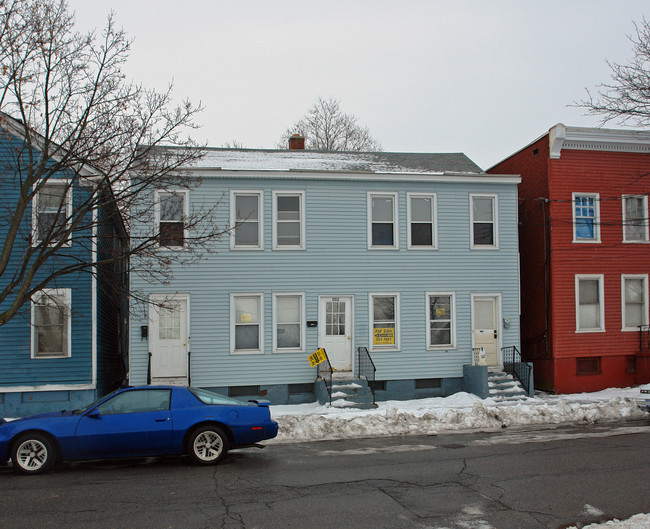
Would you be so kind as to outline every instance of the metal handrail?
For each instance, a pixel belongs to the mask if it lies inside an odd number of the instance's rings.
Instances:
[[[333,370],[331,366],[330,362],[325,349],[322,348],[325,356],[325,360],[318,365],[317,369],[317,373],[324,381],[329,398],[329,403],[331,407],[332,400],[332,390]]]
[[[530,380],[530,376],[532,368],[528,363],[523,361],[521,355],[516,346],[502,347],[504,372],[512,374],[522,385],[528,394],[531,395]]]
[[[375,381],[376,367],[372,359],[369,354],[367,347],[358,347],[358,359],[357,366],[359,379],[364,376],[372,393],[373,399],[373,406],[376,402],[375,395]]]
[[[191,351],[188,351],[188,356],[187,375],[187,385],[190,386],[191,386]]]
[[[639,352],[643,352],[645,350],[650,350],[650,326],[646,325],[639,325],[640,333],[640,343]]]
[[[152,354],[150,351],[148,357],[147,377],[147,385],[151,385],[151,368]]]

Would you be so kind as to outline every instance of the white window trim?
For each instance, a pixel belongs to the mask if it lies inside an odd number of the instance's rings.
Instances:
[[[604,275],[600,274],[577,274],[575,277],[575,295],[574,293],[576,333],[592,333],[605,332],[604,285]],[[599,290],[599,298],[600,302],[599,311],[599,316],[601,327],[599,328],[580,329],[579,326],[580,317],[579,282],[581,280],[598,280]]]
[[[650,242],[649,237],[648,214],[648,195],[622,195],[622,199],[621,202],[622,206],[623,234],[623,243],[632,244],[646,244]],[[626,232],[625,228],[627,220],[626,215],[625,198],[642,198],[643,202],[644,216],[645,221],[644,228],[645,228],[644,239],[640,240],[626,240]]]
[[[43,289],[37,293],[31,302],[31,359],[44,360],[66,358],[71,357],[71,343],[72,339],[71,330],[71,312],[72,308],[71,301],[71,288],[60,288],[58,289]],[[66,331],[67,335],[65,355],[37,355],[35,350],[36,342],[36,336],[35,309],[37,300],[46,295],[50,295],[63,297],[68,311],[66,324],[67,328]]]
[[[373,292],[369,294],[369,342],[370,346],[369,350],[372,352],[395,351],[401,351],[400,312],[400,292]],[[375,297],[395,297],[395,335],[395,345],[374,345],[374,311],[373,298]]]
[[[415,250],[425,250],[438,249],[437,203],[437,193],[407,193],[407,217],[408,221],[407,236],[408,239],[407,248]],[[431,198],[432,216],[432,245],[412,245],[412,232],[411,228],[412,224],[411,207],[411,198]]]
[[[71,185],[70,186],[71,181],[67,179],[49,178],[32,198],[32,246],[36,246],[42,242],[39,237],[37,220],[38,216],[38,197],[41,190],[48,186],[57,186],[66,187],[65,203],[66,229],[69,229],[71,223],[72,209],[72,201],[73,189]],[[62,247],[70,247],[72,243],[72,237],[70,236],[62,243]],[[54,243],[47,246],[55,246],[57,243]]]
[[[260,354],[264,354],[264,294],[260,292],[238,292],[230,294],[230,352],[234,355]],[[235,304],[235,299],[238,297],[259,297],[259,349],[241,350],[236,350],[235,347],[236,343],[235,336],[236,317]]]
[[[649,325],[648,298],[649,293],[648,288],[648,274],[621,274],[621,330],[624,332],[639,332],[639,327],[630,327],[626,326],[625,315],[625,308],[626,304],[625,293],[625,279],[639,279],[643,281],[643,286],[644,304],[643,302],[644,320],[641,325]]]
[[[398,192],[368,192],[367,197],[367,246],[369,250],[399,250],[399,237],[398,214]],[[372,241],[372,227],[373,223],[372,214],[372,197],[391,197],[393,201],[393,238],[394,244],[391,246],[385,245],[377,246],[373,246]]]
[[[499,236],[498,213],[498,194],[492,194],[470,193],[469,197],[470,231],[470,248],[474,250],[499,250]],[[488,198],[492,199],[493,209],[493,218],[492,223],[493,225],[494,245],[476,245],[474,242],[474,228],[473,205],[474,198]]]
[[[447,292],[427,291],[425,294],[425,320],[426,338],[427,350],[443,350],[456,349],[457,345],[456,336],[456,301],[455,292]],[[433,296],[450,296],[450,302],[452,314],[451,323],[451,344],[432,344],[431,341],[430,325],[429,302],[429,298]]]
[[[303,250],[306,248],[305,235],[305,191],[282,191],[273,191],[273,250]],[[278,245],[277,240],[277,232],[278,220],[277,216],[278,212],[277,207],[277,198],[284,196],[299,196],[300,216],[299,220],[300,224],[300,245]]]
[[[264,249],[264,228],[263,221],[264,217],[263,212],[264,208],[263,191],[259,190],[230,190],[230,227],[232,228],[230,232],[230,249],[240,251],[256,251]],[[258,198],[258,242],[257,246],[248,246],[236,245],[235,226],[237,222],[236,199],[237,195],[247,195],[251,196],[256,195]]]
[[[272,300],[273,320],[273,353],[286,353],[305,352],[305,340],[306,336],[305,329],[306,327],[305,296],[304,292],[279,292],[273,294]],[[278,323],[277,312],[277,297],[289,297],[291,296],[300,298],[300,347],[296,348],[278,348],[277,343],[277,327]]]
[[[599,193],[588,193],[574,192],[572,195],[572,200],[571,204],[572,210],[573,240],[572,242],[581,244],[583,243],[590,244],[599,243],[601,242],[600,221],[600,204]],[[587,197],[594,198],[594,209],[595,213],[594,224],[594,231],[595,237],[592,239],[577,239],[576,222],[576,197]]]
[[[184,217],[183,222],[184,223],[183,238],[184,243],[183,246],[163,246],[156,242],[156,247],[166,251],[179,251],[187,249],[188,230],[185,221],[189,215],[189,190],[163,189],[156,189],[154,197],[154,223],[155,221],[154,229],[156,234],[160,234],[160,194],[172,194],[183,195],[183,213]]]

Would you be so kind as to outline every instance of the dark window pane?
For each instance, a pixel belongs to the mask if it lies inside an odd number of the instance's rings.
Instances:
[[[431,246],[433,242],[432,239],[432,226],[430,223],[422,224],[415,224],[415,223],[411,225],[411,241],[412,245],[417,246]]]
[[[277,327],[277,348],[296,348],[300,347],[300,324],[279,324]]]
[[[395,297],[374,297],[374,321],[395,321]]]
[[[393,231],[393,223],[372,223],[372,246],[394,246]]]
[[[240,350],[259,350],[259,325],[237,325],[235,331],[235,349]]]
[[[258,224],[255,222],[245,222],[235,227],[235,244],[238,246],[258,246]]]
[[[493,223],[474,223],[474,245],[494,245]]]
[[[300,246],[300,224],[295,222],[283,222],[277,224],[277,244],[280,246]]]
[[[160,234],[159,241],[161,246],[170,247],[182,247],[184,244],[184,228],[182,222],[161,222],[160,227]]]

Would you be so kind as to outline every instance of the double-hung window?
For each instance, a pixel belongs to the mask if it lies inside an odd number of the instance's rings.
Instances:
[[[634,196],[628,195],[622,196],[623,218],[623,242],[647,242],[649,238],[648,235],[648,199],[647,195]]]
[[[305,249],[304,232],[304,192],[273,192],[274,213],[274,222],[273,245],[274,249]]]
[[[427,320],[428,324],[427,335],[427,348],[450,348],[455,347],[455,299],[453,293],[445,293],[429,292],[427,295]]]
[[[187,235],[187,231],[185,226],[188,213],[188,195],[187,191],[178,190],[180,191],[157,191],[157,199],[156,220],[158,227],[158,242],[161,247],[170,248],[184,248]]]
[[[605,330],[604,319],[604,302],[603,275],[576,275],[575,280],[576,320],[576,330],[579,332],[600,332]]]
[[[430,249],[437,247],[436,232],[436,194],[425,195],[413,194],[408,194],[408,217],[409,221],[408,242],[408,247],[412,249]]]
[[[397,249],[399,245],[398,240],[397,212],[397,193],[368,193],[368,247],[374,249]]]
[[[39,292],[32,300],[32,358],[41,358],[69,357],[71,353],[71,322],[70,318],[71,304],[71,289],[46,289]]]
[[[236,353],[244,352],[253,353],[257,353],[262,352],[262,318],[263,298],[262,294],[231,294],[231,350]]]
[[[622,329],[625,331],[639,331],[639,326],[644,325],[648,325],[648,275],[623,275],[621,279],[622,283]]]
[[[248,191],[232,191],[230,199],[231,207],[231,213],[230,215],[231,225],[235,227],[231,237],[231,247],[237,249],[263,249],[262,200],[262,192]]]
[[[49,247],[58,244],[61,240],[66,239],[62,245],[70,246],[70,239],[67,231],[69,227],[72,214],[72,190],[68,181],[51,179],[41,187],[35,195],[32,203],[33,243],[35,245],[47,240]]]
[[[493,249],[498,248],[497,204],[497,195],[484,195],[470,194],[471,240],[471,247],[475,249]]]
[[[398,319],[399,301],[399,295],[391,293],[389,294],[370,294],[371,324],[371,341],[373,350],[389,349],[393,350],[399,348],[399,323]]]
[[[600,242],[599,194],[593,194],[573,193],[573,242]]]
[[[304,294],[300,293],[287,293],[285,294],[274,294],[273,299],[274,323],[274,351],[281,352],[304,351]]]

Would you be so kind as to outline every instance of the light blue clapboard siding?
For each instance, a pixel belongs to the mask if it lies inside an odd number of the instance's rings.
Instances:
[[[215,203],[226,193],[219,220],[224,226],[229,220],[228,195],[231,189],[263,191],[264,251],[230,250],[228,236],[216,244],[216,252],[191,267],[175,268],[173,284],[166,286],[145,285],[133,272],[132,287],[152,293],[184,293],[190,296],[190,327],[192,359],[192,384],[213,387],[310,382],[315,379],[315,370],[309,367],[306,356],[318,347],[318,328],[306,328],[306,351],[302,353],[272,353],[272,293],[305,292],[306,320],[318,320],[318,295],[354,295],[354,347],[369,345],[369,292],[394,292],[400,294],[400,350],[373,353],[378,379],[444,378],[462,376],[462,366],[471,362],[471,293],[501,293],[503,316],[510,318],[511,326],[503,332],[503,345],[519,345],[519,322],[517,232],[517,184],[479,183],[437,182],[378,182],[354,180],[291,180],[276,176],[256,179],[204,178],[201,187],[190,192],[190,203]],[[231,292],[260,292],[264,294],[264,354],[230,354],[230,296]],[[306,215],[306,250],[272,250],[272,209],[273,191],[304,191]],[[399,250],[367,250],[367,196],[367,192],[398,192]],[[456,295],[457,348],[448,350],[426,350],[426,320],[425,295],[427,291],[453,291]],[[407,192],[437,193],[439,250],[407,250]],[[498,193],[499,250],[470,250],[470,193]],[[148,323],[145,318],[133,320],[131,327],[131,383],[143,383],[146,379],[148,342],[140,339],[140,326]]]

